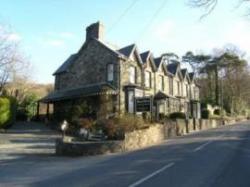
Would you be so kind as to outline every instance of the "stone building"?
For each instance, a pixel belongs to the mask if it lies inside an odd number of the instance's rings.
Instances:
[[[121,48],[115,47],[104,41],[104,26],[99,22],[87,26],[86,33],[86,40],[78,52],[72,55],[54,72],[55,80],[55,91],[39,101],[44,103],[53,104],[55,116],[62,119],[73,106],[80,104],[84,102],[88,108],[85,115],[95,118],[105,118],[126,113],[138,113],[135,104],[135,98],[150,98],[152,101],[150,112],[157,117],[162,113],[164,115],[172,112],[181,111],[191,114],[195,117],[199,117],[199,87],[195,84],[194,75],[186,70],[182,70],[178,62],[167,64],[163,57],[155,58],[150,51],[140,53],[136,45],[134,44]]]

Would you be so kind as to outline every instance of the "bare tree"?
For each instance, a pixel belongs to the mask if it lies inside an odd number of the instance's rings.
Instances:
[[[203,8],[205,11],[203,15],[202,14],[201,19],[205,17],[211,13],[215,8],[217,5],[219,1],[220,0],[188,0],[188,4],[192,7],[197,8]],[[243,5],[244,3],[247,8],[248,9],[246,15],[248,16],[250,15],[250,11],[249,6],[250,0],[238,0],[238,5],[235,7],[239,7]],[[247,3],[249,4],[246,4]]]
[[[11,81],[17,76],[24,75],[27,73],[24,73],[25,69],[27,68],[29,63],[22,53],[20,51],[18,46],[18,42],[11,40],[10,35],[11,37],[11,32],[5,27],[0,25],[0,96],[6,85],[6,83]]]

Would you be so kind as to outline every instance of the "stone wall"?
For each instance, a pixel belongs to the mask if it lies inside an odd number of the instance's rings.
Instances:
[[[94,155],[111,153],[120,152],[124,151],[124,142],[122,141],[115,141],[95,142],[66,142],[60,139],[59,138],[56,142],[56,153],[57,155],[66,156],[83,156]]]
[[[150,128],[135,131],[128,133],[125,134],[124,147],[126,151],[133,150],[149,146],[157,144],[161,142],[165,139],[164,130],[164,125],[158,124],[157,124],[153,126],[148,127]]]
[[[210,129],[218,127],[222,125],[231,125],[233,121],[226,121],[222,122],[220,119],[216,120],[215,119],[205,120],[206,119],[198,120],[191,120],[178,119],[176,120],[171,120],[167,121],[163,124],[156,124],[147,128],[131,132],[125,134],[124,140],[120,141],[112,141],[90,142],[63,142],[61,139],[56,142],[56,155],[74,156],[91,155],[111,153],[117,152],[121,152],[134,150],[158,144],[162,142],[166,139],[177,136],[180,136],[191,132]]]

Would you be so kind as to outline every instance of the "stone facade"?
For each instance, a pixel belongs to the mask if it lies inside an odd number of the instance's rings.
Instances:
[[[72,105],[77,104],[84,100],[90,105],[94,105],[95,111],[97,118],[102,117],[106,117],[127,113],[136,113],[134,99],[137,97],[151,96],[154,100],[154,104],[153,108],[157,117],[161,112],[165,115],[171,112],[179,111],[186,112],[183,108],[183,102],[189,103],[191,98],[199,100],[198,94],[199,89],[194,82],[194,80],[183,79],[181,72],[180,65],[176,66],[177,68],[174,73],[170,71],[168,66],[162,57],[155,59],[151,52],[140,53],[135,44],[119,49],[103,41],[104,37],[104,27],[99,21],[87,27],[86,40],[80,50],[75,54],[70,56],[70,58],[54,73],[55,77],[55,92],[43,99],[44,102],[53,103],[55,113],[65,113]],[[183,91],[187,84],[190,94],[186,94],[187,90]],[[104,85],[108,85],[109,89],[103,92]],[[159,93],[165,98],[156,99]],[[150,76],[150,84],[148,85],[148,80]],[[90,94],[90,86],[93,90]],[[79,94],[76,94],[77,90],[79,90]],[[105,104],[102,103],[104,97]],[[105,114],[104,110],[108,109]],[[82,93],[80,95],[80,89]]]

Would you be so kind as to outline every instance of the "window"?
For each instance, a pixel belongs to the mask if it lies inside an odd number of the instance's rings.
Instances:
[[[186,96],[189,97],[189,93],[188,86],[186,83]]]
[[[159,78],[159,89],[163,91],[164,89],[164,76],[160,75]]]
[[[128,91],[128,113],[134,113],[134,92],[132,91]]]
[[[173,95],[173,78],[171,77],[169,77],[169,94],[172,95]]]
[[[151,72],[147,71],[145,73],[145,85],[147,88],[151,88]]]
[[[181,95],[180,92],[180,83],[181,82],[177,81],[177,90],[178,94],[176,95],[180,96]]]
[[[129,82],[133,84],[137,83],[136,82],[136,68],[134,66],[130,66],[129,71]]]
[[[107,81],[113,81],[114,79],[114,65],[112,64],[108,64],[107,69]]]

